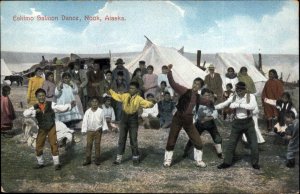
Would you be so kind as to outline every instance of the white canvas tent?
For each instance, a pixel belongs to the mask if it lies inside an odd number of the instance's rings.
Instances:
[[[124,65],[132,74],[135,69],[139,67],[139,61],[142,60],[146,61],[146,66],[151,64],[154,68],[154,73],[158,75],[161,73],[161,66],[166,65],[172,64],[173,66],[172,70],[174,79],[177,83],[189,88],[192,86],[193,80],[197,77],[204,79],[206,73],[193,64],[193,63],[183,56],[175,49],[156,45],[148,39],[142,52],[130,62]]]
[[[7,66],[3,59],[1,59],[1,84],[2,84],[5,77],[6,76],[12,75],[12,72],[11,71]]]
[[[255,84],[258,96],[259,95],[260,95],[264,86],[264,85],[267,80],[267,78],[262,75],[261,72],[259,72],[255,66],[255,62],[252,54],[231,53],[217,53],[216,56],[216,65],[215,63],[216,68],[216,72],[220,73],[221,75],[225,75],[227,72],[227,68],[229,67],[233,67],[236,73],[238,73],[241,67],[245,66],[248,70],[248,74],[253,80]]]

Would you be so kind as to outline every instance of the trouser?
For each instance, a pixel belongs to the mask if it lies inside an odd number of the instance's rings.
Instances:
[[[183,127],[192,143],[195,147],[196,149],[201,150],[202,150],[202,142],[199,134],[196,128],[193,123],[193,115],[188,115],[177,112],[176,112],[172,120],[172,124],[171,125],[168,139],[166,149],[168,151],[170,151],[174,150],[177,139],[180,131],[182,127]]]
[[[251,159],[252,165],[257,164],[258,164],[259,160],[259,156],[257,138],[252,117],[244,119],[237,119],[233,121],[232,126],[232,130],[230,135],[229,140],[225,153],[224,163],[228,164],[232,164],[233,157],[237,144],[243,133],[245,133],[245,134],[250,145],[251,155]]]
[[[167,127],[171,124],[172,120],[172,116],[163,116],[161,114],[159,119],[160,121],[160,126],[163,127],[163,126]]]
[[[293,151],[288,151],[286,156],[288,160],[295,159],[296,153],[299,151],[295,152]]]
[[[58,147],[56,131],[56,127],[55,125],[49,130],[39,129],[38,132],[36,140],[36,156],[41,156],[43,153],[43,147],[44,147],[47,135],[48,135],[48,140],[50,144],[51,148],[51,152],[53,156],[57,156],[59,154]]]
[[[125,151],[126,142],[127,138],[127,134],[129,133],[131,149],[132,149],[132,155],[135,156],[139,156],[138,145],[137,139],[138,125],[138,114],[137,112],[133,114],[128,114],[124,112],[122,112],[122,115],[119,127],[120,133],[119,132],[118,151],[118,155],[123,155]]]
[[[217,129],[217,127],[214,121],[213,120],[211,121],[206,122],[203,124],[197,121],[195,124],[195,126],[197,130],[198,131],[200,136],[205,130],[209,132],[215,144],[220,144],[222,143],[222,139]],[[188,152],[193,145],[191,140],[189,140],[186,145],[185,148],[185,152]]]
[[[120,121],[122,118],[122,111],[123,107],[122,106],[122,102],[118,102],[118,100],[115,105],[115,109],[116,115],[115,114],[116,118],[116,121]]]
[[[96,160],[100,158],[100,147],[102,134],[102,130],[98,130],[96,131],[87,131],[87,137],[86,154],[86,160],[90,162],[91,160],[92,151],[93,143],[94,141],[95,151],[95,156]]]

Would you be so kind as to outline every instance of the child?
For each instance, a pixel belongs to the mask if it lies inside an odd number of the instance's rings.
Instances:
[[[172,121],[173,115],[175,108],[176,104],[175,102],[171,100],[171,96],[169,92],[167,91],[165,92],[164,93],[164,98],[163,100],[158,102],[158,109],[159,113],[160,123],[161,128],[166,128],[170,127]]]
[[[45,76],[46,78],[45,82],[43,83],[42,88],[43,89],[46,91],[46,101],[53,101],[54,99],[55,90],[56,86],[54,82],[54,76],[53,72],[47,72]]]
[[[231,83],[227,83],[229,84],[226,84],[226,91],[224,91],[223,96],[223,101],[226,101],[229,97],[233,95],[233,87]],[[224,108],[222,112],[223,112],[223,120],[229,119],[228,120],[228,121],[232,121],[233,117],[232,119],[233,113],[232,115],[233,111],[233,110],[228,107],[230,106],[228,106]]]
[[[164,81],[163,80],[160,84],[160,87],[157,94],[156,98],[158,102],[163,100],[164,98],[164,93],[169,90],[167,88],[167,83]],[[170,95],[170,92],[169,93]]]
[[[36,154],[38,165],[34,169],[39,169],[45,167],[44,163],[43,152],[43,148],[45,144],[46,138],[48,135],[48,140],[50,144],[53,159],[55,168],[55,170],[60,170],[61,166],[59,160],[59,153],[58,149],[56,129],[55,120],[55,112],[63,112],[70,111],[76,104],[74,100],[70,104],[58,105],[55,103],[50,101],[46,101],[46,91],[40,88],[35,91],[36,99],[38,99],[38,103],[28,109],[25,110],[23,114],[26,117],[35,117],[38,123],[38,127],[39,127],[37,136],[36,141]]]
[[[82,166],[85,166],[91,164],[91,155],[93,144],[94,142],[95,146],[95,163],[96,165],[100,165],[100,148],[102,132],[104,130],[108,130],[107,128],[107,124],[104,116],[103,111],[99,106],[99,100],[96,96],[91,98],[91,108],[90,108],[85,112],[82,124],[82,128],[81,131],[83,134],[87,133],[86,157],[86,159]]]
[[[9,86],[6,85],[2,87],[1,104],[1,132],[4,131],[11,130],[13,126],[13,120],[16,119],[16,116],[14,108],[10,99],[9,96],[11,89]]]
[[[288,126],[288,127],[286,130],[286,132],[285,139],[289,140],[289,142],[287,152],[287,161],[286,166],[289,168],[293,168],[295,165],[295,156],[299,151],[299,119],[296,119],[296,116],[294,112],[292,111],[288,111],[285,115],[285,121]]]
[[[111,105],[111,96],[110,96],[105,93],[103,96],[104,102],[104,104],[102,106],[103,111],[105,119],[106,119],[107,125],[109,130],[112,131],[118,132],[118,127],[116,123],[115,122],[115,114],[114,110]]]
[[[266,98],[265,97],[264,102],[271,105],[276,106],[277,110],[279,111],[278,122],[275,124],[274,129],[275,132],[280,133],[285,132],[285,130],[287,127],[285,123],[285,116],[286,112],[291,111],[293,111],[295,115],[296,116],[297,116],[297,112],[295,108],[293,107],[293,103],[292,103],[290,94],[288,92],[284,92],[282,95],[280,100],[274,100]]]
[[[145,129],[150,129],[148,128],[155,129],[159,129],[160,127],[159,119],[157,118],[158,112],[158,106],[154,99],[154,95],[150,93],[148,94],[147,95],[147,100],[153,102],[154,106],[151,108],[143,108],[143,112],[142,112],[141,116],[143,120],[143,124]]]
[[[137,140],[138,120],[138,110],[140,107],[144,108],[148,108],[153,107],[153,103],[149,101],[145,100],[140,96],[138,94],[138,90],[139,86],[137,82],[131,82],[130,85],[129,92],[121,94],[117,93],[111,89],[109,91],[113,99],[119,102],[122,102],[122,117],[120,123],[120,132],[118,146],[118,152],[116,160],[113,163],[117,165],[121,163],[123,154],[124,154],[127,137],[127,133],[129,132],[131,146],[133,158],[133,164],[138,165],[140,161],[139,157],[140,159],[138,148]]]
[[[174,93],[174,92],[169,83],[167,76],[168,71],[168,67],[166,65],[162,66],[162,73],[158,75],[158,80],[157,78],[158,83],[156,84],[161,85],[162,81],[166,82],[166,88],[169,92],[171,96],[171,98],[173,97]]]
[[[218,115],[218,114],[217,110],[215,110],[213,105],[209,106],[201,105],[199,105],[199,109],[195,115],[195,127],[196,127],[198,131],[200,136],[205,130],[209,132],[215,144],[215,148],[217,152],[217,156],[222,159],[223,158],[222,151],[221,142],[222,144],[222,139],[217,129],[214,119],[217,119]],[[201,96],[206,99],[209,100],[213,100],[213,92],[207,88],[203,88],[201,92]],[[191,148],[193,144],[192,144],[191,140],[189,140],[185,147],[184,153],[183,157],[187,157],[190,149]]]

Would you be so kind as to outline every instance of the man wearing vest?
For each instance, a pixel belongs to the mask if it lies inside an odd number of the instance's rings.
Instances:
[[[218,169],[222,169],[230,167],[232,165],[233,157],[237,144],[243,133],[245,133],[251,149],[252,167],[255,169],[260,169],[259,162],[259,156],[257,138],[252,117],[252,112],[257,105],[256,99],[253,94],[246,94],[246,86],[244,82],[238,82],[236,85],[236,94],[228,98],[226,101],[215,106],[215,109],[221,109],[225,107],[230,104],[230,108],[234,109],[234,120],[232,123],[232,129],[227,147],[225,151],[225,157],[223,163],[218,166]],[[248,103],[247,101],[248,98]]]

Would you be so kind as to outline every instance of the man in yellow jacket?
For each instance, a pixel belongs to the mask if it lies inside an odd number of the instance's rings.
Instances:
[[[45,80],[46,79],[42,78],[42,73],[43,73],[41,68],[37,67],[35,70],[35,76],[30,78],[29,77],[28,87],[27,98],[27,102],[29,106],[33,106],[34,104],[38,103],[37,99],[36,98],[35,93],[39,87],[40,88],[41,88]]]
[[[130,84],[129,91],[125,93],[121,94],[117,93],[111,89],[109,91],[113,99],[117,101],[122,102],[122,108],[123,110],[120,123],[120,132],[118,144],[118,151],[116,160],[113,163],[117,165],[121,163],[122,159],[122,155],[124,154],[127,137],[129,131],[130,142],[132,151],[133,158],[133,165],[139,165],[140,159],[138,148],[137,140],[138,122],[138,110],[140,107],[145,108],[149,108],[153,107],[153,103],[144,99],[138,95],[138,91],[139,85],[137,82],[131,82]]]

